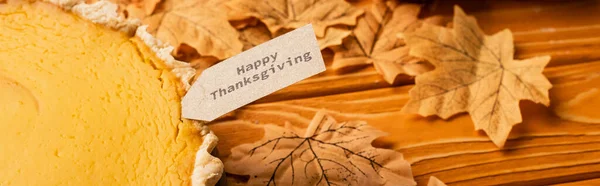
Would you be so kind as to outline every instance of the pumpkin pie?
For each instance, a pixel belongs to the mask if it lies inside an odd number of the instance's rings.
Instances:
[[[170,54],[172,47],[162,43],[146,32],[144,26],[140,26],[139,21],[122,19],[116,14],[116,5],[105,1],[89,4],[73,0],[52,0],[48,2],[11,1],[0,5],[0,132],[0,142],[0,185],[214,185],[219,178],[222,170],[222,163],[208,153],[215,147],[217,139],[202,123],[181,118],[181,99],[187,89],[195,72],[188,64],[175,60]]]

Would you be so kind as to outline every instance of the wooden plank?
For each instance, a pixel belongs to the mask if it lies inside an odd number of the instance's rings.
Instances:
[[[447,120],[431,117],[426,118],[399,112],[407,100],[412,81],[409,77],[404,77],[396,86],[388,85],[370,66],[347,73],[340,73],[329,70],[322,74],[291,86],[262,99],[253,104],[237,110],[209,125],[220,138],[219,155],[222,159],[229,155],[229,149],[242,143],[250,143],[261,138],[263,134],[260,125],[268,123],[282,125],[287,122],[297,126],[306,126],[317,110],[326,109],[338,120],[364,120],[373,126],[391,134],[372,142],[374,146],[399,150],[412,165],[415,178],[419,185],[425,185],[430,176],[435,176],[451,185],[547,185],[578,181],[568,185],[600,185],[600,124],[588,124],[561,120],[547,107],[526,101],[521,102],[523,123],[515,126],[504,149],[499,149],[491,143],[485,134],[475,130],[468,114],[460,114]],[[452,5],[459,4],[470,14],[474,15],[485,32],[491,34],[505,28],[511,29],[514,35],[516,58],[520,59],[543,55],[552,55],[552,61],[544,72],[554,85],[550,93],[552,104],[569,100],[579,93],[600,86],[600,21],[600,1],[582,1],[471,1],[451,0],[434,2],[425,6],[422,16],[441,15],[448,21],[452,16]],[[229,185],[243,184],[243,180],[229,175]],[[326,64],[330,65],[333,53],[325,51]],[[363,1],[357,3],[364,7],[369,5]]]
[[[553,41],[574,39],[589,38],[594,38],[599,36],[600,30],[600,25],[585,25],[583,26],[572,27],[560,28],[540,28],[535,30],[514,32],[514,37],[515,43],[521,43],[541,41]]]
[[[409,85],[310,98],[251,105],[237,110],[227,117],[208,125],[220,138],[218,149],[220,158],[228,157],[230,148],[243,143],[250,143],[261,138],[262,130],[258,125],[269,123],[280,125],[288,122],[296,126],[306,126],[314,114],[321,109],[327,109],[338,121],[351,120],[363,120],[375,127],[390,134],[373,142],[375,146],[399,150],[412,165],[414,177],[420,185],[425,185],[430,176],[435,176],[452,185],[546,185],[588,179],[600,178],[600,124],[588,124],[562,120],[553,114],[550,108],[527,101],[520,102],[524,122],[515,126],[504,149],[498,149],[484,133],[475,131],[469,115],[462,113],[445,121],[436,117],[422,117],[411,114],[404,114],[399,111],[408,99],[407,91],[412,87]],[[556,103],[570,100],[578,93],[594,87],[600,87],[600,61],[548,68],[544,73],[555,86],[551,91],[551,102]]]
[[[392,86],[383,80],[381,76],[376,72],[372,66],[370,66],[354,72],[343,74],[337,73],[329,69],[324,73],[292,85],[276,92],[255,102],[256,103],[261,103],[320,96],[383,88]],[[536,56],[551,55],[552,59],[548,66],[556,66],[582,63],[600,59],[600,37],[592,38],[544,41],[535,42],[519,43],[515,45],[516,55],[517,60]],[[404,85],[413,83],[412,77],[405,76],[400,78],[397,85]],[[324,53],[327,64],[331,64],[332,58],[332,53]]]
[[[483,30],[488,34],[492,34],[502,29],[507,28],[513,30],[515,42],[515,58],[522,59],[537,56],[549,55],[553,58],[548,66],[556,66],[574,64],[600,60],[600,37],[600,12],[600,3],[596,1],[567,1],[553,2],[529,1],[525,2],[517,1],[442,1],[426,5],[423,16],[440,15],[445,16],[446,21],[452,18],[452,4],[459,4],[470,14],[475,16]],[[369,66],[358,70],[344,73],[336,72],[330,69],[319,75],[300,82],[276,92],[255,102],[261,103],[329,95],[384,88],[393,86],[383,80],[375,71],[373,67]],[[413,83],[412,77],[405,76],[400,78],[396,85],[404,85]],[[324,56],[327,66],[332,63],[333,55],[332,51],[325,51]],[[368,3],[360,2],[360,6],[368,6]]]
[[[583,26],[600,24],[600,9],[600,5],[597,0],[566,1],[562,0],[549,1],[539,0],[522,1],[516,0],[492,1],[454,0],[436,0],[424,8],[423,16],[441,15],[446,17],[451,18],[453,14],[453,5],[460,5],[467,13],[476,17],[479,24],[486,33],[494,33],[509,27],[514,32],[540,30],[550,30],[560,28],[578,27]]]

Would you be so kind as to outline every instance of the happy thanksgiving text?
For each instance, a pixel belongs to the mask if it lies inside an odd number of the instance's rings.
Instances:
[[[284,61],[277,63],[278,55],[277,51],[275,53],[256,60],[254,62],[243,65],[236,68],[237,74],[240,76],[246,75],[242,79],[234,84],[224,86],[213,91],[209,94],[212,96],[213,100],[217,99],[251,84],[260,81],[267,80],[272,74],[279,73],[285,69],[289,69],[294,66],[303,63],[311,62],[312,58],[310,51],[297,56],[289,57]],[[254,73],[250,75],[247,75],[246,74]]]

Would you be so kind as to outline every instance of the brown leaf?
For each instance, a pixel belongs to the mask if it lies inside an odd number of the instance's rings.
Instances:
[[[503,146],[513,125],[522,121],[519,105],[519,101],[524,99],[547,105],[549,104],[548,91],[552,86],[545,76],[541,72],[550,60],[549,56],[537,57],[524,60],[513,60],[514,50],[512,34],[509,30],[504,30],[491,36],[486,36],[479,28],[474,18],[468,16],[456,5],[452,29],[426,24],[413,33],[406,35],[406,40],[410,48],[410,55],[426,59],[434,65],[437,69],[416,77],[416,85],[409,91],[410,101],[403,107],[403,112],[418,113],[424,116],[437,115],[445,119],[460,112],[469,112],[477,130],[483,129],[497,146]]]
[[[148,17],[143,20],[145,24],[149,24],[149,32],[156,35],[159,39],[167,42],[176,47],[174,52],[178,53],[180,44],[186,44],[194,48],[202,56],[213,56],[219,59],[225,59],[241,52],[243,45],[238,39],[239,35],[235,29],[230,25],[220,6],[215,5],[213,1],[177,0],[165,1],[154,15]]]
[[[353,121],[338,123],[331,116],[327,116],[322,112],[318,112],[306,129],[293,128],[288,124],[285,128],[273,125],[264,125],[265,134],[262,140],[256,143],[237,146],[232,149],[232,154],[225,162],[226,172],[241,175],[250,175],[249,185],[382,185],[415,185],[409,163],[403,159],[402,154],[392,150],[374,148],[370,145],[373,140],[384,135],[384,133],[371,127],[364,122]]]
[[[428,182],[428,186],[446,186],[446,184],[442,182],[442,181],[437,178],[433,176],[431,176]]]
[[[327,27],[335,25],[355,25],[357,17],[361,15],[363,11],[353,7],[348,3],[343,0],[270,0],[260,1],[235,0],[226,4],[231,10],[229,16],[229,20],[241,20],[253,17],[260,19],[265,24],[272,34],[276,34],[282,29],[292,30],[298,28],[307,24],[312,23],[317,37],[321,40],[332,40],[332,38],[340,38],[339,35],[331,34],[326,38]]]
[[[408,55],[409,48],[405,44],[403,38],[398,38],[397,34],[413,30],[420,24],[417,18],[421,6],[414,4],[399,4],[394,1],[382,1],[373,4],[370,10],[365,13],[359,20],[350,37],[344,39],[343,45],[334,49],[336,53],[335,54],[332,68],[339,71],[346,69],[353,68],[370,64],[374,64],[377,70],[384,78],[388,83],[393,84],[397,76],[401,74],[405,74],[413,76],[423,73],[432,69],[431,65],[418,58],[412,57]]]

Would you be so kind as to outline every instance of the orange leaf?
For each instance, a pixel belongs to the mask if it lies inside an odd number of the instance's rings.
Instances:
[[[431,65],[418,58],[412,57],[408,55],[409,48],[405,44],[403,39],[396,36],[400,33],[407,32],[416,28],[420,23],[417,18],[421,6],[414,4],[399,4],[394,1],[381,1],[373,4],[370,10],[366,12],[364,16],[360,17],[356,26],[352,31],[352,35],[343,41],[343,45],[334,49],[335,53],[332,68],[336,70],[348,69],[371,64],[375,66],[377,71],[381,74],[388,83],[393,84],[397,76],[401,74],[405,74],[413,76],[423,73],[432,69]]]
[[[402,154],[392,150],[373,148],[370,143],[375,139],[386,134],[371,127],[364,122],[353,121],[338,123],[331,117],[326,115],[322,112],[318,112],[306,129],[293,128],[288,125],[284,128],[273,125],[264,125],[265,135],[259,142],[252,144],[243,144],[232,149],[232,154],[225,162],[225,172],[241,175],[250,175],[249,185],[388,185],[415,185],[409,163],[403,159]]]
[[[483,129],[497,146],[503,146],[513,125],[522,121],[519,105],[519,101],[524,99],[547,105],[549,104],[548,91],[552,86],[542,72],[550,60],[549,56],[537,57],[524,60],[513,60],[514,50],[512,34],[509,30],[504,30],[491,36],[486,36],[479,28],[474,18],[468,16],[456,5],[452,29],[426,24],[411,34],[406,34],[406,40],[410,48],[410,55],[426,59],[434,65],[436,69],[416,77],[416,85],[409,91],[410,101],[403,107],[403,112],[418,113],[424,116],[437,115],[445,119],[460,112],[469,112],[477,130]]]

